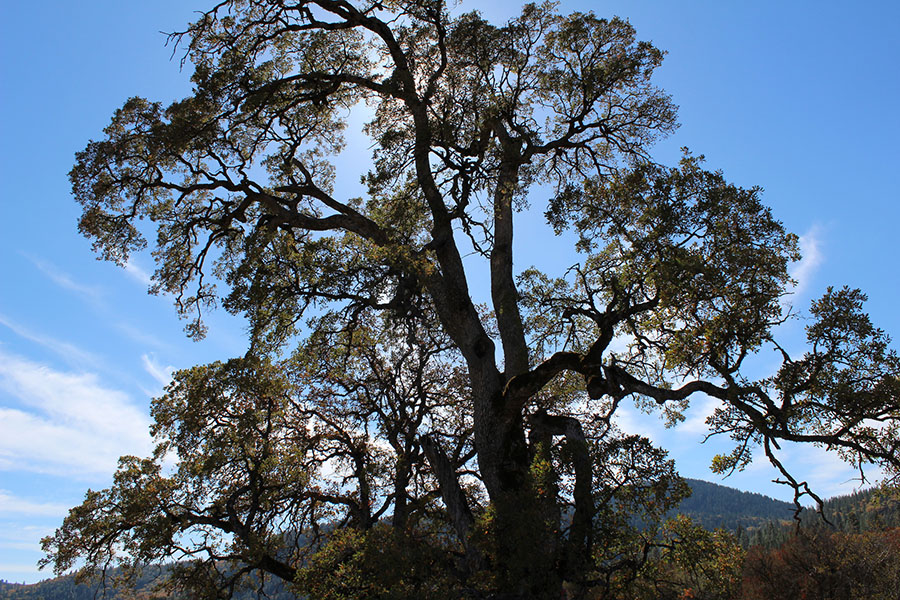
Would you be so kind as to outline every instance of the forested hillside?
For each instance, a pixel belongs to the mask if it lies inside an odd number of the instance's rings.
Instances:
[[[0,581],[0,598],[9,599],[60,600],[95,600],[95,587],[84,584],[76,584],[72,575],[63,577],[49,579],[33,585],[26,585],[10,583]]]
[[[708,529],[722,528],[731,531],[736,531],[740,528],[758,528],[770,521],[778,521],[791,519],[794,508],[793,504],[773,499],[758,493],[745,492],[718,484],[694,479],[687,479],[692,491],[691,496],[682,501],[673,513],[688,516],[695,522]]]
[[[821,533],[861,534],[871,532],[882,532],[900,527],[900,498],[899,494],[875,489],[869,489],[825,500],[822,516],[814,510],[806,508],[801,515],[804,529]],[[745,526],[735,530],[743,547],[759,546],[770,549],[777,548],[786,542],[791,536],[795,523],[791,511],[786,520],[774,519],[764,522],[759,527]]]
[[[74,575],[69,575],[46,580],[32,585],[11,584],[0,582],[0,599],[5,600],[96,600],[103,597],[109,600],[150,600],[174,597],[154,589],[158,579],[155,574],[140,579],[132,589],[116,588],[111,581],[105,589],[105,595],[98,584],[76,583]],[[271,600],[295,600],[295,596],[285,592],[281,582],[269,581],[265,587],[265,597]],[[236,591],[231,600],[250,600],[260,597],[255,593],[244,591]],[[116,569],[109,573],[109,580],[113,580],[120,572]]]
[[[879,490],[869,489],[830,499],[826,503],[825,516],[839,532],[854,533],[900,527],[900,494],[893,494]],[[811,512],[803,516],[809,521],[814,517]]]

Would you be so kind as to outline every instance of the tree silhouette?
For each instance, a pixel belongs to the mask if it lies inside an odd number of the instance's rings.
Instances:
[[[442,1],[225,0],[173,38],[194,68],[192,95],[168,107],[135,97],[116,112],[103,140],[89,143],[71,172],[74,193],[84,210],[80,226],[102,257],[121,263],[146,244],[147,221],[155,231],[155,290],[174,294],[179,310],[192,316],[190,335],[203,335],[201,312],[218,303],[248,319],[251,350],[242,358],[182,372],[154,408],[159,448],[151,459],[124,458],[112,488],[89,494],[44,546],[58,570],[85,556],[89,567],[183,557],[174,577],[212,595],[267,574],[298,583],[300,594],[320,589],[321,578],[348,575],[344,597],[475,595],[510,598],[583,597],[616,569],[637,569],[650,548],[632,520],[653,525],[684,492],[664,452],[615,430],[610,419],[630,397],[675,419],[697,393],[720,400],[709,429],[732,436],[736,450],[713,463],[718,472],[742,468],[759,445],[800,497],[813,491],[792,477],[778,457],[780,441],[816,443],[836,451],[853,464],[898,467],[899,360],[862,309],[862,292],[833,288],[812,306],[808,353],[793,358],[772,338],[792,283],[786,268],[799,257],[797,242],[759,201],[760,190],[735,187],[688,152],[676,168],[650,161],[650,144],[675,128],[675,107],[649,80],[663,53],[637,38],[628,22],[530,4],[504,26],[491,25],[474,12],[454,16]],[[556,274],[514,268],[514,226],[530,213],[530,192],[547,189],[546,226],[576,238],[572,268]],[[373,142],[364,198],[340,198],[330,157],[341,149],[348,113],[364,103],[373,114],[364,131]],[[747,357],[772,349],[784,359],[776,374],[756,381],[741,373]],[[476,269],[463,256],[482,261],[491,293],[486,307],[473,296]],[[400,569],[375,568],[381,551]],[[174,451],[178,466],[166,471],[164,457]]]

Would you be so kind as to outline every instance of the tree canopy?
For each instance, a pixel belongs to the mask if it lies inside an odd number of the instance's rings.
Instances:
[[[692,398],[703,394],[721,402],[708,421],[711,433],[730,435],[736,449],[712,463],[720,473],[742,468],[760,447],[799,497],[814,492],[792,476],[777,454],[781,441],[808,442],[834,450],[855,466],[879,464],[893,477],[900,462],[900,360],[863,310],[860,290],[832,289],[812,306],[806,354],[792,357],[775,338],[792,285],[787,266],[799,259],[798,242],[761,202],[759,188],[738,188],[687,151],[677,167],[654,163],[649,147],[676,127],[675,105],[650,80],[664,53],[637,37],[629,22],[532,4],[504,25],[489,24],[476,12],[456,14],[440,0],[224,0],[171,40],[194,68],[192,95],[169,106],[134,97],[115,113],[103,139],[89,143],[70,174],[75,198],[84,206],[80,226],[103,258],[122,263],[153,240],[155,291],[173,294],[193,336],[203,336],[202,312],[218,304],[249,320],[248,355],[183,371],[153,404],[157,450],[150,458],[124,457],[110,489],[90,493],[45,543],[48,559],[61,572],[85,558],[88,570],[182,558],[169,582],[211,598],[277,576],[316,598],[433,597],[553,598],[620,593],[652,557],[664,515],[687,490],[662,448],[617,430],[612,419],[621,402],[632,399],[677,420]],[[575,239],[571,267],[557,274],[513,264],[516,224],[535,217],[532,194],[547,194],[546,226]],[[365,197],[336,195],[334,157],[343,147],[348,114],[367,110],[372,156],[364,175]],[[746,361],[762,351],[782,357],[778,372],[757,380],[744,374]],[[487,273],[490,298],[473,297],[476,273]]]

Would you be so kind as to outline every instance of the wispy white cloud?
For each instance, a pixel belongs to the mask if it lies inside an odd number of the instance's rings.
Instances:
[[[24,551],[40,552],[40,538],[27,542],[9,542],[0,540],[0,549]]]
[[[57,474],[81,479],[108,476],[114,471],[119,456],[125,454],[147,455],[150,449],[149,418],[146,412],[135,406],[124,392],[104,386],[95,374],[64,373],[0,350],[0,390],[17,400],[21,406],[0,407],[0,468]]]
[[[129,260],[124,266],[125,272],[133,279],[146,287],[150,286],[152,282],[152,279],[149,273],[135,263],[133,260]]]
[[[7,328],[20,337],[42,346],[61,357],[68,363],[75,366],[98,368],[102,367],[103,362],[99,357],[72,344],[33,331],[0,314],[0,324]]]
[[[806,482],[812,491],[824,499],[840,495],[846,495],[858,490],[863,484],[859,478],[859,472],[840,458],[835,452],[810,444],[783,442],[777,454],[778,459],[798,482]],[[783,476],[769,461],[761,450],[757,449],[752,462],[744,471],[735,475],[735,480],[741,489],[753,489],[785,501],[792,501],[793,493],[789,485],[775,484],[774,480],[784,480]],[[883,471],[875,467],[866,468],[867,485],[878,482],[884,478]],[[811,505],[815,502],[809,497],[804,497],[801,502],[805,505]]]
[[[633,405],[623,403],[618,407],[613,418],[614,424],[627,434],[634,435],[634,434],[641,435],[647,438],[658,446],[665,436],[664,425],[657,414],[648,414],[643,412]]]
[[[101,314],[108,320],[112,312],[105,301],[102,288],[81,283],[48,261],[23,253],[26,258],[41,272],[59,286],[75,293],[83,298],[95,312]],[[76,356],[78,352],[73,352],[73,347],[33,333],[11,323],[0,315],[0,322],[20,335],[70,357]],[[153,335],[126,322],[120,320],[114,322],[114,326],[131,340],[143,345],[150,345],[156,348],[162,348],[167,346]],[[132,278],[145,286],[150,286],[151,276],[133,262],[127,262],[123,270]],[[97,362],[91,362],[91,366],[98,366]],[[76,362],[82,362],[83,355]]]
[[[859,489],[864,484],[860,479],[859,472],[840,458],[835,452],[819,447],[808,444],[793,444],[789,446],[784,445],[783,460],[786,466],[798,480],[808,482],[812,490],[824,498],[849,494]],[[866,477],[870,479],[870,483],[879,480],[884,476],[880,469],[869,467],[866,471]]]
[[[805,293],[817,270],[824,260],[822,248],[821,229],[818,225],[813,225],[806,233],[800,236],[799,243],[802,259],[791,267],[790,273],[796,284],[793,289],[793,296],[798,297]]]
[[[37,570],[37,562],[44,554],[41,548],[41,538],[51,535],[65,516],[69,507],[65,507],[61,512],[44,515],[20,515],[10,520],[0,520],[0,556],[4,562],[0,562],[0,577],[18,582],[33,583],[53,576],[52,573]],[[48,525],[24,524],[22,518],[31,521],[38,520]]]
[[[0,563],[0,572],[7,573],[11,573],[31,575],[30,582],[34,582],[38,579],[35,576],[40,573],[35,565],[27,563],[22,564],[12,563]],[[44,577],[49,577],[48,575],[44,575]]]
[[[133,341],[144,346],[151,346],[158,349],[167,348],[171,346],[164,342],[154,335],[143,330],[127,322],[121,321],[115,324],[115,327],[126,336]]]
[[[163,366],[156,361],[155,357],[145,354],[141,356],[144,369],[163,387],[167,386],[171,381],[175,368],[170,365]]]
[[[101,287],[93,286],[79,282],[53,264],[45,260],[27,254],[23,254],[39,271],[49,278],[52,282],[61,287],[79,295],[89,302],[96,303],[102,301],[103,293]]]
[[[69,507],[65,504],[37,502],[12,495],[10,492],[0,489],[0,514],[13,514],[33,516],[56,516],[66,513]]]
[[[0,545],[10,546],[14,544],[27,544],[34,541],[51,534],[55,531],[55,527],[47,525],[25,524],[20,521],[5,521],[2,529],[0,529]],[[64,510],[63,516],[71,507],[67,506]]]
[[[0,560],[8,562],[0,562],[0,578],[28,583],[33,583],[52,576],[52,573],[38,571],[37,562],[44,555],[41,546],[41,539],[53,533],[69,511],[78,501],[74,498],[70,504],[53,504],[26,500],[0,491],[0,495],[5,496],[5,499],[0,498]]]
[[[685,421],[677,425],[674,430],[678,433],[693,436],[705,435],[709,432],[709,427],[706,422],[707,418],[713,414],[714,410],[722,404],[718,399],[704,395],[693,400],[691,406],[686,413]]]
[[[102,288],[81,283],[48,261],[23,253],[23,254],[35,267],[59,286],[75,293],[80,296],[90,304],[94,310],[108,318],[112,312],[104,299],[104,293]],[[160,349],[166,345],[154,336],[124,321],[114,322],[115,327],[133,341],[143,345],[150,345]],[[152,283],[150,275],[133,261],[129,261],[123,267],[127,275],[144,286],[149,287]]]

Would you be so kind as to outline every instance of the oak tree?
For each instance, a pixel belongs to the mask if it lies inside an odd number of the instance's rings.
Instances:
[[[111,489],[91,493],[44,545],[58,570],[86,557],[88,567],[182,557],[172,582],[207,582],[210,592],[273,575],[320,597],[477,597],[534,598],[583,597],[618,574],[639,569],[653,542],[627,516],[634,509],[656,524],[684,492],[662,450],[614,428],[617,407],[631,399],[675,418],[701,393],[720,401],[709,430],[733,437],[735,450],[713,462],[719,472],[742,468],[759,446],[799,497],[814,492],[790,474],[777,454],[782,441],[821,444],[858,466],[900,467],[900,360],[863,310],[861,291],[833,288],[813,305],[806,354],[792,357],[773,336],[792,285],[787,266],[799,258],[797,241],[760,201],[760,189],[741,189],[688,153],[674,168],[650,160],[650,145],[676,128],[675,106],[650,80],[663,55],[623,20],[529,4],[505,25],[488,24],[477,12],[458,14],[440,0],[223,0],[172,39],[194,69],[192,95],[168,106],[134,97],[116,111],[103,139],[89,143],[71,172],[74,195],[84,208],[80,226],[103,258],[123,263],[154,234],[155,290],[173,295],[194,336],[203,335],[202,312],[218,303],[249,321],[250,352],[240,359],[181,372],[154,408],[158,448],[153,458],[124,458]],[[514,264],[514,235],[523,220],[535,221],[535,194],[546,196],[546,226],[575,240],[569,269],[552,274]],[[335,165],[350,111],[365,111],[372,159],[363,172],[364,198],[338,194]],[[771,350],[783,359],[776,374],[755,380],[744,373],[748,357]]]

